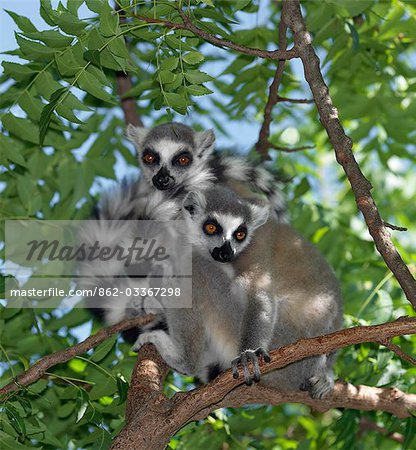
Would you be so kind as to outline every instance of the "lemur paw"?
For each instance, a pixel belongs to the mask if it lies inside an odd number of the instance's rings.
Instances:
[[[165,331],[159,330],[154,330],[150,331],[146,331],[139,335],[139,336],[135,342],[132,347],[132,351],[137,352],[140,348],[146,344],[150,343],[155,345],[157,346],[166,333]]]
[[[269,363],[271,359],[266,350],[260,347],[255,350],[246,350],[241,353],[240,356],[231,361],[231,365],[234,379],[239,378],[239,371],[238,366],[241,364],[243,370],[244,380],[246,385],[250,385],[254,382],[259,382],[261,374],[260,373],[259,361],[259,357],[263,358],[264,362]],[[250,361],[253,367],[253,373],[251,374],[249,369],[249,365]]]
[[[323,374],[319,376],[313,376],[306,378],[302,384],[301,383],[300,389],[308,392],[311,398],[315,399],[319,399],[323,397],[327,394],[333,390],[334,384],[333,377],[326,374]]]

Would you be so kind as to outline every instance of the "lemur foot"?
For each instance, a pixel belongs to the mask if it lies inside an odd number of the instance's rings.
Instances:
[[[239,378],[239,371],[238,367],[240,363],[243,370],[244,380],[246,385],[250,385],[254,382],[259,382],[261,374],[260,375],[259,359],[260,355],[263,358],[264,362],[269,363],[271,359],[266,350],[260,347],[255,350],[246,350],[241,353],[240,356],[231,361],[231,365],[234,379]],[[253,367],[253,372],[251,375],[249,368],[249,362],[251,362]]]
[[[143,346],[148,343],[154,344],[156,347],[163,346],[168,337],[166,331],[158,329],[146,331],[139,335],[136,341],[132,347],[132,351],[136,352]]]
[[[312,376],[304,380],[300,387],[300,390],[307,391],[312,399],[319,399],[327,394],[333,390],[334,384],[333,377],[326,374],[324,374],[317,376]]]

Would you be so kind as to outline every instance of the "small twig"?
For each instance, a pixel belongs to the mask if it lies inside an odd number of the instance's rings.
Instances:
[[[269,139],[270,133],[270,127],[272,120],[272,112],[273,108],[279,100],[278,97],[278,90],[282,80],[284,70],[285,60],[279,60],[277,66],[272,82],[269,88],[269,95],[265,106],[263,122],[259,133],[259,137],[255,147],[260,156],[263,161],[269,160],[270,158],[268,151],[270,147]],[[279,48],[282,50],[286,50],[287,44],[287,39],[286,35],[287,31],[287,26],[283,17],[283,8],[285,7],[283,4],[281,18],[279,25]]]
[[[76,356],[82,354],[95,347],[116,333],[132,328],[142,326],[154,319],[152,314],[132,319],[125,320],[115,325],[100,330],[96,334],[73,346],[57,352],[48,355],[42,358],[27,370],[19,375],[15,380],[0,389],[0,395],[2,395],[17,391],[39,380],[45,373],[48,369],[58,364],[67,362]]]
[[[400,358],[408,362],[413,365],[416,365],[416,359],[405,353],[398,345],[394,344],[388,339],[383,339],[378,341],[378,343],[384,346],[389,349],[393,352],[397,354]]]
[[[278,96],[277,98],[279,102],[285,102],[301,104],[310,104],[315,103],[314,99],[296,99]]]
[[[314,146],[308,145],[297,147],[284,147],[276,145],[268,141],[268,146],[276,150],[288,153],[291,153],[315,148]]]
[[[366,417],[361,417],[359,425],[359,435],[360,435],[367,430],[375,431],[382,434],[386,437],[391,439],[399,443],[404,443],[405,438],[402,434],[395,432],[389,432],[387,428],[378,425],[370,420]]]
[[[405,227],[397,226],[389,223],[385,221],[383,221],[384,225],[385,226],[391,229],[399,231],[407,231],[409,230]]]

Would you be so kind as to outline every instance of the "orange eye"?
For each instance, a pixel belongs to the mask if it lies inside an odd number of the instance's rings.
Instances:
[[[210,235],[216,233],[217,229],[216,225],[215,225],[211,223],[206,223],[204,227],[206,233]]]
[[[143,155],[143,161],[147,164],[153,164],[155,160],[155,156],[149,153]]]
[[[235,236],[237,240],[241,241],[245,239],[246,235],[247,234],[243,231],[239,231],[237,232],[236,232]]]
[[[190,158],[186,156],[181,156],[178,160],[178,164],[182,166],[185,166],[189,164],[190,162]]]

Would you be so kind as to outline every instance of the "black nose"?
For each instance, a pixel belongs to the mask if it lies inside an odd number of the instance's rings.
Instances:
[[[234,257],[234,253],[231,246],[229,242],[227,241],[223,246],[214,248],[211,254],[212,256],[216,261],[224,263],[232,261]]]
[[[155,187],[160,190],[166,190],[172,188],[174,184],[174,178],[169,174],[168,170],[164,167],[162,167],[156,174],[152,179],[152,181]]]

